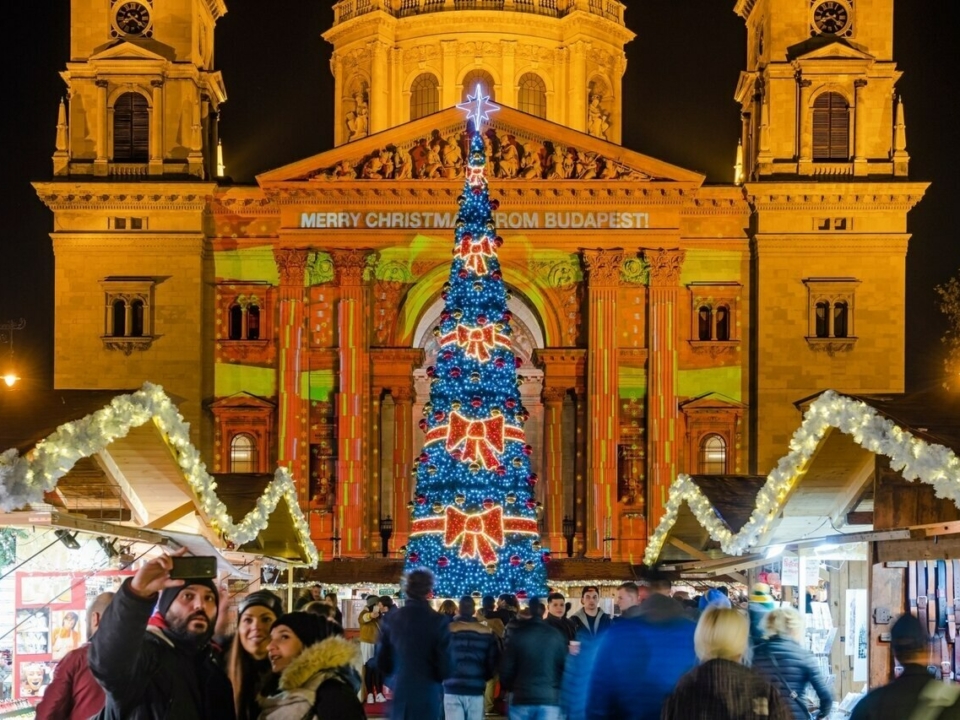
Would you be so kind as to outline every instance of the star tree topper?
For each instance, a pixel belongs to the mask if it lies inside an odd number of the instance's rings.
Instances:
[[[474,121],[474,130],[479,131],[482,123],[489,122],[491,113],[499,110],[498,106],[490,101],[489,96],[484,95],[481,84],[477,83],[475,95],[468,95],[467,101],[456,106],[467,113],[467,119]]]

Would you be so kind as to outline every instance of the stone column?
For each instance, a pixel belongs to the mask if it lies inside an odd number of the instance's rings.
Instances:
[[[309,484],[308,399],[301,396],[301,357],[305,344],[304,275],[309,253],[305,249],[289,248],[277,248],[274,253],[280,279],[277,335],[278,339],[278,388],[279,404],[278,463],[289,468],[297,485],[299,499],[302,506],[308,502]]]
[[[341,555],[360,557],[367,555],[369,537],[365,537],[367,527],[364,521],[366,514],[367,464],[365,455],[364,438],[368,417],[369,380],[365,301],[363,274],[366,263],[366,252],[357,250],[331,250],[340,295],[337,318],[338,322],[339,376],[338,391],[336,395],[337,451],[337,492],[336,505],[337,525],[341,542]]]
[[[369,123],[368,134],[373,134],[387,128],[389,116],[388,100],[389,94],[389,77],[387,63],[386,45],[379,41],[372,41],[371,46],[371,85],[369,103]]]
[[[113,116],[112,110],[108,108],[107,92],[108,88],[108,81],[99,78],[96,82],[97,94],[97,103],[100,113],[100,121],[97,128],[96,145],[96,156],[94,166],[94,175],[101,176],[106,176],[108,172],[109,151],[108,146],[108,129]]]
[[[457,40],[441,40],[442,60],[441,97],[440,110],[454,106],[460,102],[459,87],[457,83],[457,70],[456,66],[457,54]]]
[[[644,255],[650,266],[649,313],[649,335],[647,346],[650,350],[647,394],[648,462],[648,532],[656,528],[662,515],[668,489],[675,477],[680,440],[677,436],[679,412],[678,408],[676,371],[678,359],[678,305],[680,294],[679,282],[685,251],[678,249],[660,250],[644,250]]]
[[[617,447],[619,424],[618,420],[617,303],[623,254],[621,249],[609,250],[584,250],[583,257],[588,273],[588,350],[587,355],[588,431],[587,452],[588,482],[593,491],[588,498],[590,505],[587,509],[587,553],[598,557],[603,555],[605,534],[612,528],[612,519],[617,513]]]
[[[338,146],[346,142],[347,138],[346,130],[344,122],[343,99],[344,88],[342,83],[343,79],[342,69],[343,65],[342,58],[339,53],[334,52],[331,61],[331,68],[334,79],[334,86],[335,90],[334,97],[334,145]]]
[[[164,129],[163,80],[155,80],[151,82],[153,107],[151,116],[149,160],[149,175],[162,175],[163,169],[163,133]]]
[[[515,67],[516,41],[501,40],[502,58],[502,63],[501,74],[502,78],[501,91],[496,98],[496,101],[513,108],[517,108],[517,82]]]
[[[394,522],[394,533],[392,547],[397,548],[406,545],[409,538],[410,512],[406,505],[412,498],[411,478],[412,462],[412,443],[413,421],[412,406],[414,398],[414,392],[411,385],[391,388],[391,394],[394,400],[394,444],[393,448],[394,504],[393,516]]]
[[[867,109],[865,99],[865,89],[868,83],[867,79],[859,78],[854,81],[855,95],[854,162],[854,174],[860,176],[868,175],[866,146],[867,142],[866,130],[867,126]]]
[[[586,132],[586,96],[587,92],[586,81],[586,63],[587,43],[578,41],[573,44],[569,58],[570,68],[570,86],[568,90],[568,126],[581,132]]]
[[[544,468],[542,481],[545,483],[544,502],[546,510],[546,532],[545,543],[558,557],[565,554],[566,543],[562,533],[562,522],[564,514],[563,479],[563,447],[562,424],[563,401],[566,393],[563,388],[548,388],[543,390],[544,416],[543,438],[544,448]]]
[[[575,425],[576,431],[574,493],[574,517],[576,525],[576,532],[574,544],[576,555],[584,555],[587,550],[587,529],[589,524],[587,514],[588,508],[587,495],[588,459],[587,444],[589,440],[589,424],[587,420],[587,414],[589,405],[585,386],[578,386],[575,391],[574,401],[575,405]]]
[[[799,116],[800,120],[799,139],[799,160],[801,164],[808,164],[812,162],[813,118],[813,113],[810,100],[812,92],[812,81],[801,79],[799,83],[800,87],[800,109]]]

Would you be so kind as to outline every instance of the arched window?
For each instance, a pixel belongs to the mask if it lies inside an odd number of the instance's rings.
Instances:
[[[439,81],[432,73],[422,73],[415,78],[411,86],[410,109],[410,119],[415,120],[439,111]]]
[[[112,317],[113,321],[112,332],[112,337],[124,337],[126,334],[126,302],[121,299],[116,299],[112,304]]]
[[[715,340],[720,341],[730,341],[729,307],[721,305],[716,310],[716,335]]]
[[[710,341],[712,338],[712,310],[707,306],[700,306],[698,313],[698,339],[702,341]]]
[[[233,304],[229,310],[229,340],[239,340],[243,339],[243,308],[238,304]]]
[[[526,73],[519,79],[518,109],[529,114],[542,118],[546,118],[547,105],[546,100],[546,86],[542,78],[534,73]]]
[[[147,162],[149,158],[149,112],[146,98],[137,92],[128,92],[119,96],[115,102],[113,120],[114,144],[113,161],[134,162]]]
[[[848,337],[848,304],[845,302],[836,302],[833,308],[833,337],[840,338],[844,338]]]
[[[813,160],[849,160],[849,107],[843,96],[838,93],[826,92],[817,97],[814,103],[813,114]]]
[[[491,100],[495,100],[494,83],[493,78],[487,71],[476,69],[469,72],[463,79],[462,98],[465,101],[469,95],[473,95],[476,91],[477,84],[481,86],[484,95],[488,96]]]
[[[820,301],[816,303],[815,312],[815,329],[816,337],[821,338],[829,337],[829,323],[830,303],[826,301]]]
[[[130,337],[143,337],[144,333],[144,302],[138,299],[133,301],[130,306],[131,316],[131,328]]]
[[[257,471],[257,452],[255,443],[253,438],[247,434],[238,434],[231,439],[230,446],[230,472],[237,473],[252,473]]]
[[[247,340],[258,340],[260,333],[260,309],[258,305],[249,305],[247,311]]]
[[[715,434],[706,435],[700,442],[699,463],[699,474],[708,475],[722,475],[726,473],[726,442],[722,436]]]

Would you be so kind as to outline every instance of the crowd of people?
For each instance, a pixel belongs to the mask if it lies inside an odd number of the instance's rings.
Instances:
[[[151,720],[170,717],[179,720],[359,720],[367,717],[366,706],[388,700],[388,715],[395,720],[481,720],[487,713],[504,712],[512,720],[803,720],[829,715],[834,701],[812,654],[801,646],[803,618],[795,609],[773,604],[765,586],[757,586],[743,609],[718,587],[695,599],[672,591],[669,581],[625,582],[616,590],[617,618],[601,610],[599,588],[584,587],[576,613],[561,593],[531,599],[523,608],[514,596],[483,597],[479,607],[471,595],[435,610],[432,604],[433,574],[423,568],[406,574],[402,608],[388,596],[369,596],[359,617],[360,643],[345,638],[336,603],[316,589],[290,613],[278,597],[265,589],[250,593],[240,601],[235,625],[226,622],[225,599],[212,579],[171,579],[174,553],[148,561],[114,593],[99,595],[87,612],[88,643],[66,654],[37,710],[38,720]],[[909,613],[892,625],[891,646],[904,671],[897,680],[866,695],[855,708],[851,720],[960,719],[959,691],[931,678],[925,665],[926,631]],[[807,687],[818,699],[808,707]]]

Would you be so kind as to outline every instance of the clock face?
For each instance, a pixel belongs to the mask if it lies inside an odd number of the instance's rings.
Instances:
[[[132,1],[127,2],[122,2],[118,7],[115,14],[115,22],[117,27],[122,33],[130,35],[136,35],[143,34],[150,24],[150,11],[148,7],[140,2]]]
[[[821,33],[829,35],[837,35],[843,32],[848,26],[850,22],[849,9],[845,3],[834,0],[826,0],[821,2],[814,8],[813,17],[814,26]]]

